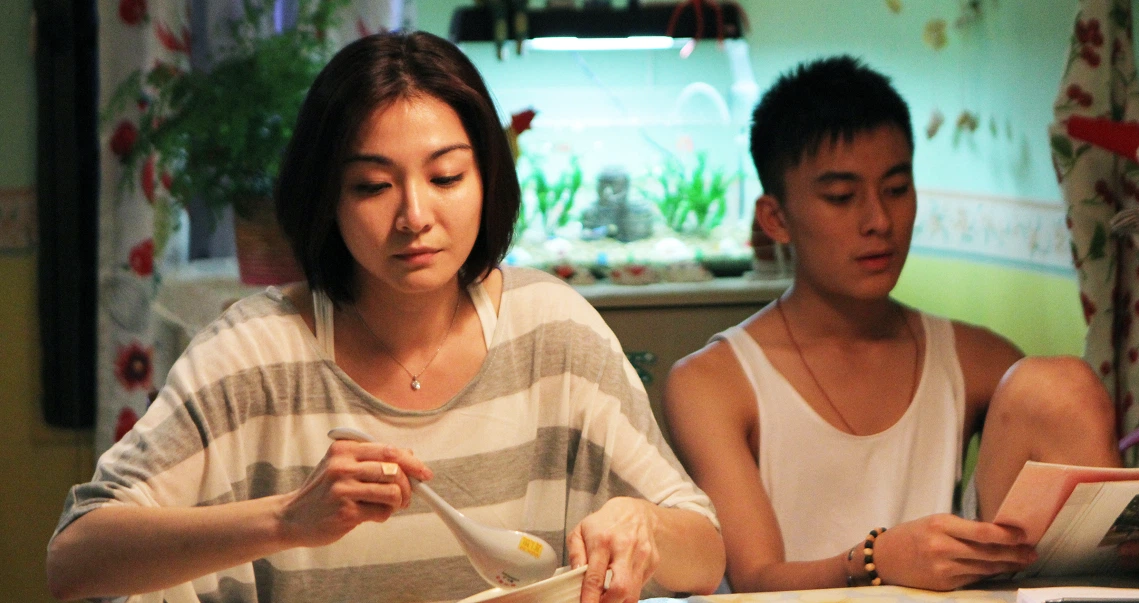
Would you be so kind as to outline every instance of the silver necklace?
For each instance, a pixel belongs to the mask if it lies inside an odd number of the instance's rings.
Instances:
[[[455,322],[462,295],[461,290],[457,297],[449,326],[435,352],[427,362],[418,372],[414,373],[401,363],[391,351],[376,334],[359,311],[357,306],[353,303],[353,309],[359,319],[373,338],[379,345],[384,352],[411,377],[410,388],[414,391],[419,391],[422,385],[418,377],[424,373],[441,351],[447,340]]]

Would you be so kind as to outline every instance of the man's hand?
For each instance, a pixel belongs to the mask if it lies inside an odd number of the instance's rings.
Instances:
[[[885,583],[942,591],[951,590],[997,574],[1019,571],[1035,561],[1036,555],[1033,546],[1023,543],[1023,533],[1018,529],[985,522],[967,520],[953,515],[939,514],[904,523],[889,529],[875,539],[874,558],[878,574]]]

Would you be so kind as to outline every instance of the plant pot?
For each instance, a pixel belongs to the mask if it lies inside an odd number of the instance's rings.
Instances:
[[[234,223],[236,250],[240,280],[243,284],[264,286],[284,284],[303,280],[304,276],[293,254],[292,248],[276,220],[271,200],[264,200],[253,204],[252,210],[246,212],[247,216],[243,217],[235,212]]]

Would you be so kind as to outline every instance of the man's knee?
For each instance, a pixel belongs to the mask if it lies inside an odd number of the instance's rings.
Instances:
[[[1100,379],[1086,362],[1075,356],[1025,357],[1010,367],[994,394],[990,413],[999,415],[1010,413],[1030,422],[1046,426],[1072,428],[1114,425],[1114,406]]]

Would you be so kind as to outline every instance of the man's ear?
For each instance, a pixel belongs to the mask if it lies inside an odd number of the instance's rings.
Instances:
[[[778,199],[771,195],[765,194],[756,199],[752,229],[753,233],[753,241],[762,234],[777,243],[788,244],[791,238],[786,222],[784,210]]]

